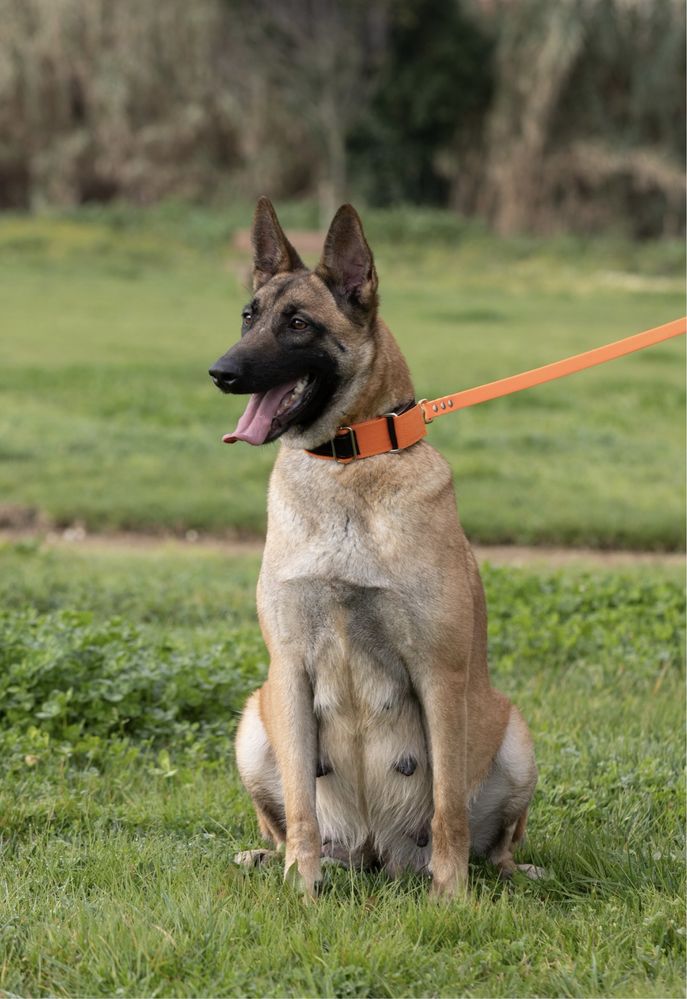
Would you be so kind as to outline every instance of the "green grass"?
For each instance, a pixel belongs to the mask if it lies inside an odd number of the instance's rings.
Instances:
[[[170,205],[146,212],[120,208],[32,218],[4,216],[0,222],[0,295],[3,333],[0,343],[0,494],[3,504],[31,507],[60,524],[82,521],[91,528],[182,529],[258,533],[264,529],[265,487],[275,448],[222,447],[220,435],[232,427],[244,403],[223,397],[211,386],[206,369],[238,336],[238,312],[245,299],[246,261],[230,248],[231,230],[250,221],[249,205],[211,211]],[[430,428],[430,440],[446,455],[454,470],[464,524],[474,540],[561,543],[671,549],[684,544],[684,343],[675,341],[554,384],[469,410]],[[669,243],[641,247],[611,240],[500,241],[445,214],[399,211],[365,214],[381,278],[382,312],[410,360],[418,395],[432,397],[565,356],[674,318],[683,311],[683,247]],[[312,207],[285,206],[285,225],[313,226]]]
[[[258,561],[193,550],[61,552],[26,543],[0,549],[0,831],[2,911],[0,922],[0,993],[11,995],[576,996],[679,996],[684,994],[684,799],[683,598],[680,578],[673,568],[549,572],[488,568],[484,574],[490,609],[490,645],[493,681],[519,704],[533,731],[541,775],[522,858],[547,867],[549,880],[501,886],[487,865],[472,864],[470,896],[443,909],[429,903],[425,885],[411,876],[391,884],[379,876],[331,872],[317,907],[306,906],[282,884],[279,865],[245,875],[230,863],[233,850],[258,844],[256,822],[235,774],[230,742],[239,705],[267,668],[252,601]]]

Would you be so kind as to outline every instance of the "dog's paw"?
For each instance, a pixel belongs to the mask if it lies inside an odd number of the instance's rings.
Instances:
[[[277,851],[263,848],[243,851],[236,853],[233,858],[235,864],[245,867],[251,868],[260,866],[280,856]]]
[[[319,858],[316,863],[294,860],[285,867],[284,881],[307,900],[316,901],[322,876]]]
[[[467,872],[461,872],[457,870],[446,872],[442,876],[438,876],[436,871],[432,871],[431,875],[432,879],[430,891],[430,898],[438,902],[449,902],[457,898],[464,898],[467,893],[468,885]]]
[[[521,873],[531,880],[541,880],[549,878],[549,872],[544,868],[536,866],[532,864],[517,864],[516,867],[517,871]]]

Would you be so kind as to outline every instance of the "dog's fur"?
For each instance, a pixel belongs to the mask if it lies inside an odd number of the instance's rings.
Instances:
[[[269,678],[247,701],[236,739],[238,770],[253,800],[263,835],[285,849],[285,873],[312,896],[321,875],[321,857],[332,857],[360,866],[381,865],[392,875],[405,868],[432,873],[432,892],[449,898],[466,885],[469,850],[492,859],[504,877],[514,872],[513,847],[522,838],[537,774],[530,734],[520,712],[489,683],[485,599],[476,561],[458,521],[450,470],[443,458],[424,440],[406,450],[344,464],[317,459],[305,452],[332,437],[337,428],[393,411],[414,396],[408,368],[391,333],[377,314],[377,276],[359,217],[351,206],[343,206],[333,220],[318,267],[308,272],[284,235],[269,201],[259,200],[253,228],[255,297],[246,314],[242,339],[218,361],[211,374],[226,392],[261,392],[301,375],[311,376],[302,402],[282,419],[275,418],[268,439],[282,438],[269,489],[269,524],[257,595],[260,622],[270,656]],[[265,852],[246,854],[253,861]]]

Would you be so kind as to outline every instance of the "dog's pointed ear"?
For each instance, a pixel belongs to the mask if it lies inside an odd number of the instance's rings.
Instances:
[[[353,304],[358,305],[370,310],[376,306],[378,281],[371,250],[366,240],[361,221],[356,211],[349,203],[340,207],[331,224],[326,237],[322,257],[315,271],[332,290],[337,295],[342,296]]]
[[[253,290],[255,291],[277,274],[304,269],[304,265],[295,249],[286,237],[282,229],[270,200],[265,197],[260,197],[256,205],[251,236],[254,253],[253,270]]]

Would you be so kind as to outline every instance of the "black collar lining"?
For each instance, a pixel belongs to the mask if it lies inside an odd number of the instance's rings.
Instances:
[[[329,439],[317,447],[307,449],[310,454],[331,457],[341,461],[349,460],[357,456],[359,450],[355,433],[352,429],[349,433]],[[395,415],[400,416],[416,405],[414,398],[409,401],[399,405],[391,411]],[[390,430],[390,442],[395,450],[398,442],[394,440],[395,433]],[[393,423],[389,419],[387,423]]]

